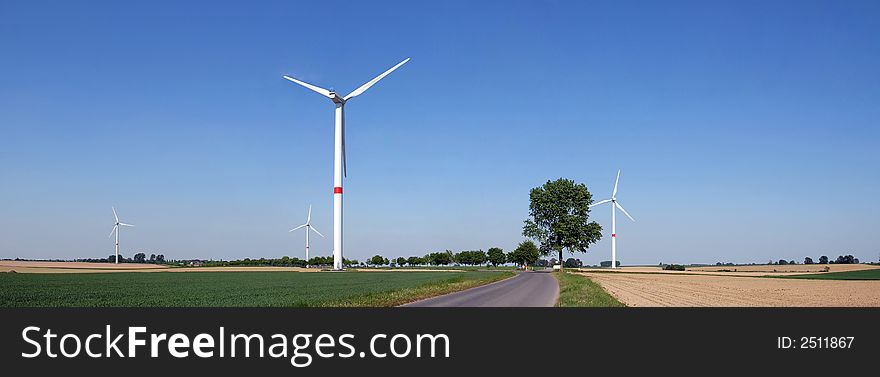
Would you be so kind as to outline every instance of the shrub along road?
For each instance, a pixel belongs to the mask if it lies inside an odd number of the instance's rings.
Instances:
[[[409,307],[550,307],[556,304],[559,294],[559,285],[553,275],[549,272],[523,272],[512,278],[470,289],[403,305]]]

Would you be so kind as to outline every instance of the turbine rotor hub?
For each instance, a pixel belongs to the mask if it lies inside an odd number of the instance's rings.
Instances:
[[[330,92],[329,95],[330,99],[335,103],[340,104],[344,104],[345,101],[343,97],[339,96],[338,94],[334,92]]]

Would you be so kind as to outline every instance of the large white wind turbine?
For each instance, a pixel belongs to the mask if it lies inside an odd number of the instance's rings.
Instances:
[[[323,234],[322,234],[310,224],[311,216],[311,206],[310,204],[308,213],[307,222],[290,230],[289,233],[304,227],[306,228],[305,239],[306,244],[305,249],[305,257],[306,263],[308,263],[309,257],[309,230],[313,231],[323,238],[324,238]]]
[[[345,131],[344,106],[348,100],[361,94],[396,69],[411,59],[406,59],[379,75],[343,97],[332,91],[312,85],[289,76],[282,76],[286,79],[318,93],[330,99],[335,105],[335,140],[334,163],[334,182],[333,195],[334,199],[333,214],[333,242],[334,270],[343,270],[343,242],[342,233],[343,229],[342,216],[342,188],[343,176],[347,174],[345,155]]]
[[[115,234],[116,235],[115,242],[115,263],[118,264],[119,260],[119,232],[120,226],[133,227],[134,225],[129,224],[120,222],[116,211],[115,207],[111,207],[115,218],[115,224],[111,232],[107,238],[111,237]]]
[[[618,184],[620,175],[620,171],[619,169],[615,182],[612,194],[610,199],[606,199],[595,203],[589,206],[590,207],[598,206],[599,205],[610,202],[612,203],[612,238],[611,242],[612,248],[611,268],[616,268],[616,210],[619,209],[628,217],[635,222],[635,221],[620,204],[617,200],[616,196],[618,188]]]

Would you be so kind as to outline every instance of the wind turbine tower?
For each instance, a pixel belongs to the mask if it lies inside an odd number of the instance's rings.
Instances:
[[[590,207],[598,206],[599,205],[610,202],[612,203],[612,241],[611,239],[612,251],[611,268],[616,268],[616,241],[617,237],[616,230],[616,210],[618,209],[634,222],[635,221],[620,204],[617,199],[616,196],[618,190],[618,186],[620,174],[620,169],[618,171],[611,198],[597,202],[589,206]]]
[[[292,232],[304,227],[306,228],[305,239],[306,244],[305,245],[305,259],[308,266],[310,244],[309,243],[309,230],[313,231],[323,238],[324,238],[323,234],[322,234],[310,224],[311,214],[311,206],[310,204],[308,213],[307,222],[290,230],[289,232]]]
[[[345,153],[345,128],[344,105],[351,99],[361,94],[393,71],[411,59],[407,58],[396,65],[364,84],[347,95],[342,97],[333,91],[322,88],[285,75],[284,78],[329,98],[335,104],[335,147],[334,151],[333,224],[333,242],[334,270],[343,270],[343,202],[342,198],[343,190],[343,177],[347,175]]]
[[[111,207],[115,218],[115,224],[111,232],[107,238],[112,237],[115,233],[115,263],[118,264],[119,262],[119,231],[121,226],[130,227],[135,226],[130,224],[120,222],[115,207]]]

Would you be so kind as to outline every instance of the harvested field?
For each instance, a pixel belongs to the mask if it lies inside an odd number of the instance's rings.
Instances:
[[[600,285],[621,302],[632,307],[664,306],[671,307],[869,307],[880,307],[880,281],[853,281],[768,278],[753,277],[682,274],[610,273],[581,273]]]
[[[805,265],[800,264],[796,265],[758,265],[736,266],[713,266],[688,268],[687,271],[695,271],[716,272],[735,269],[739,272],[775,272],[788,273],[792,272],[803,273],[814,273],[823,272],[826,267],[830,270],[826,272],[844,272],[871,269],[880,269],[880,266],[863,264],[817,264]]]
[[[815,265],[759,265],[725,266],[688,267],[686,271],[663,270],[662,268],[654,266],[643,266],[623,267],[615,269],[605,268],[581,268],[577,271],[592,273],[643,273],[666,274],[713,275],[754,277],[769,276],[781,276],[825,273],[824,269],[828,267],[830,272],[844,272],[875,269],[880,269],[880,266],[863,264]]]
[[[170,267],[163,265],[131,263],[123,263],[119,264],[107,263],[67,262],[25,261],[10,261],[4,260],[0,262],[0,272],[33,273],[83,273],[106,272],[131,272],[154,271],[158,270],[167,271]]]
[[[77,269],[120,269],[131,270],[157,268],[168,268],[164,265],[135,263],[119,263],[121,264],[105,263],[75,262],[30,261],[22,261],[0,260],[0,266],[7,268],[54,268]]]

